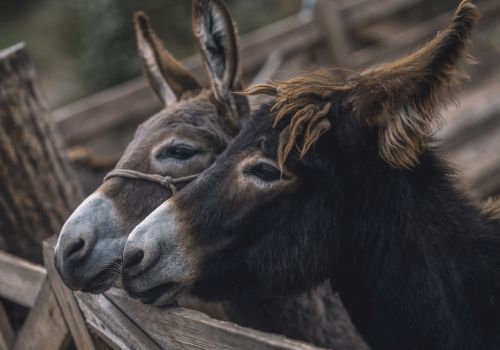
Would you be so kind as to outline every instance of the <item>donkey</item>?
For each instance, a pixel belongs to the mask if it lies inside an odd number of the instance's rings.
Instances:
[[[123,286],[132,296],[140,289],[164,303],[188,292],[207,301],[225,300],[244,293],[285,294],[303,291],[326,279],[338,292],[355,325],[372,349],[448,349],[500,349],[500,211],[486,211],[456,185],[453,172],[439,154],[431,135],[441,107],[453,98],[453,91],[460,75],[458,68],[478,12],[470,0],[463,0],[459,6],[449,26],[415,53],[390,63],[372,67],[358,74],[332,69],[283,82],[256,86],[246,93],[271,95],[273,100],[254,112],[239,134],[204,174],[191,183],[180,193],[157,208],[130,234],[124,251]],[[153,242],[161,253],[151,259],[150,253]],[[133,273],[139,264],[144,272],[141,276]]]
[[[75,290],[96,293],[101,293],[117,284],[127,233],[158,206],[187,184],[191,179],[210,165],[239,130],[241,121],[249,114],[247,97],[231,93],[242,88],[238,73],[238,57],[237,34],[229,13],[221,1],[194,1],[193,27],[210,81],[210,89],[202,89],[191,73],[162,46],[144,13],[135,16],[135,25],[139,51],[150,85],[166,107],[140,126],[117,166],[106,178],[102,186],[78,207],[62,228],[55,254],[55,265],[67,286]],[[215,316],[229,319],[247,326],[283,334],[321,346],[360,350],[367,348],[357,334],[339,300],[327,284],[318,289],[296,297],[262,297],[254,295],[234,298],[222,304],[223,316],[215,310]],[[168,186],[161,186],[153,182],[159,182]]]

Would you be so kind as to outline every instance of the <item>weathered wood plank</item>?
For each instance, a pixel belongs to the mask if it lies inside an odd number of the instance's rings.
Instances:
[[[13,330],[5,310],[2,303],[0,301],[0,350],[9,350],[14,341],[15,337]]]
[[[32,309],[18,334],[12,350],[41,350],[39,349],[55,350],[64,349],[68,344],[70,339],[69,332],[51,286],[49,280],[45,279],[37,299]]]
[[[46,275],[46,271],[43,267],[30,262],[7,253],[0,251],[0,296],[27,307],[32,307],[34,304]]]
[[[443,114],[445,125],[437,134],[438,142],[442,151],[461,172],[474,190],[485,196],[498,193],[500,188],[500,155],[498,151],[500,147],[500,99],[500,69],[495,72],[491,72],[489,78],[472,91],[463,94],[457,99],[461,103],[456,107],[451,107]]]
[[[200,350],[211,349],[229,349],[250,350],[256,349],[307,350],[320,349],[298,341],[293,341],[283,336],[266,333],[247,328],[241,327],[229,322],[215,320],[200,312],[179,307],[165,308],[159,308],[143,304],[129,298],[120,290],[114,289],[105,294],[113,303],[148,335],[163,348],[170,349]]]
[[[484,135],[495,131],[500,125],[500,69],[495,72],[491,72],[486,80],[477,88],[472,91],[468,91],[458,98],[459,103],[458,107],[451,107],[443,114],[443,118],[446,123],[443,128],[437,135],[442,141],[441,146],[446,152],[450,152],[467,144]]]
[[[43,242],[43,253],[45,266],[47,270],[48,277],[57,300],[76,346],[80,350],[95,350],[93,342],[86,327],[86,325],[72,292],[65,286],[55,268],[54,263],[54,248],[57,240],[56,235]]]
[[[284,58],[282,53],[278,51],[274,51],[276,52],[271,53],[267,60],[257,73],[252,80],[250,85],[253,85],[268,82],[273,79],[274,76],[280,67],[283,62]]]
[[[151,339],[133,322],[116,307],[103,295],[93,295],[79,292],[75,292],[75,296],[89,326],[105,340],[109,345],[115,349],[131,350],[136,349],[160,350],[161,348]]]

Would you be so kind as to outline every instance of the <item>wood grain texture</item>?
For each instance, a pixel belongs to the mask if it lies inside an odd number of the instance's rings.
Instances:
[[[0,296],[29,308],[33,306],[46,276],[46,271],[42,266],[34,264],[28,261],[7,253],[0,251]]]
[[[159,350],[162,348],[141,330],[137,325],[124,314],[103,295],[95,295],[78,292],[76,292],[75,296],[89,326],[107,342],[112,348],[116,349],[133,350],[138,349]]]
[[[58,303],[64,316],[65,320],[77,349],[82,350],[94,350],[96,349],[88,331],[83,317],[75,299],[72,291],[65,286],[55,268],[54,263],[54,248],[58,238],[54,236],[43,242],[43,248],[44,262],[47,270],[48,278],[50,282]]]
[[[18,334],[12,350],[41,350],[39,349],[56,350],[63,349],[69,344],[69,332],[49,281],[45,279],[37,299],[32,309]]]
[[[63,151],[60,138],[54,131],[47,104],[40,90],[31,61],[23,44],[19,44],[11,48],[0,52],[0,249],[37,263],[42,263],[41,245],[43,240],[58,232],[66,218],[82,198],[79,185],[71,172]]]
[[[0,301],[0,350],[9,350],[14,340],[15,335],[5,310],[2,303]]]
[[[140,325],[141,329],[161,347],[167,349],[199,350],[212,349],[231,349],[250,350],[256,349],[307,350],[320,349],[305,343],[291,340],[285,337],[238,326],[232,323],[213,319],[203,313],[178,307],[166,308],[159,308],[143,304],[129,298],[121,290],[113,289],[105,294],[113,304],[132,320],[135,324]]]

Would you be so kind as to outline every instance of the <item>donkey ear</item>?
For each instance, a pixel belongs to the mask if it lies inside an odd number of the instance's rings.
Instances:
[[[241,95],[233,94],[233,91],[242,89],[239,73],[239,53],[237,31],[229,12],[225,5],[219,0],[193,0],[193,31],[201,51],[202,58],[208,75],[210,80],[211,88],[218,103],[229,108],[230,113],[234,123],[239,124],[238,119],[247,115],[249,110],[247,97]]]
[[[196,91],[202,88],[200,85],[185,66],[174,58],[164,47],[154,31],[147,16],[143,12],[139,12],[134,15],[134,20],[138,49],[143,64],[143,68],[151,86],[162,102],[166,105],[170,104],[180,99],[183,94],[188,91]]]
[[[352,91],[351,100],[356,114],[370,123],[379,127],[380,132],[379,143],[379,152],[385,161],[395,167],[410,168],[418,162],[418,156],[425,147],[435,125],[440,119],[440,108],[453,99],[453,90],[461,75],[458,68],[461,59],[465,58],[465,48],[470,36],[473,25],[479,16],[479,12],[470,0],[464,0],[458,7],[450,24],[444,31],[438,33],[434,39],[413,54],[388,64],[384,64],[364,71],[355,83]]]

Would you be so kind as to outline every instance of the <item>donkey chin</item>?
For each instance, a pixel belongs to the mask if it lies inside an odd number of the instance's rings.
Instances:
[[[177,234],[174,205],[167,201],[156,209],[142,222],[132,232],[127,240],[123,254],[122,281],[123,287],[132,298],[139,299],[144,303],[158,305],[175,304],[178,296],[188,294],[196,275],[196,259],[192,254],[188,254],[183,242]]]

